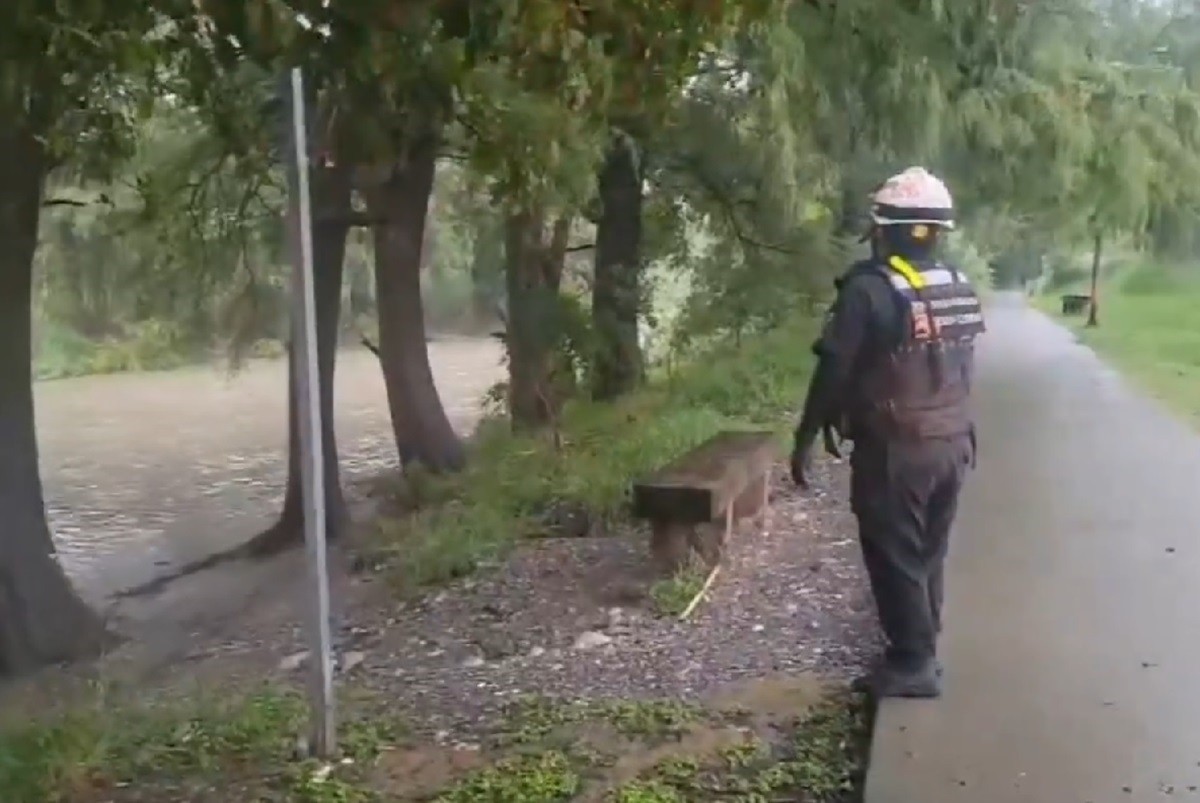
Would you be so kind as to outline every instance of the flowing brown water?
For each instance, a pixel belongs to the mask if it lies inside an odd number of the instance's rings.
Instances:
[[[38,426],[47,509],[64,565],[87,596],[101,597],[148,580],[211,553],[233,546],[271,523],[281,502],[286,471],[286,362],[253,362],[234,375],[208,367],[171,372],[89,377],[38,384],[36,391]],[[340,354],[336,380],[337,431],[345,479],[349,484],[397,464],[382,379],[375,357],[356,349]],[[445,339],[428,344],[436,381],[449,416],[459,432],[468,432],[477,420],[483,393],[501,377],[498,346],[493,340]]]

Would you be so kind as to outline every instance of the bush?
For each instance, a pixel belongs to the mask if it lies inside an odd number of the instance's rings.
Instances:
[[[106,374],[139,371],[165,370],[181,367],[193,361],[197,355],[195,349],[190,347],[179,326],[165,321],[152,319],[126,326],[121,335],[99,340],[91,340],[66,327],[51,324],[40,336],[37,350],[35,372],[38,379],[54,379],[95,374]]]
[[[410,472],[405,489],[413,512],[405,518],[383,521],[371,550],[375,560],[395,567],[400,584],[409,589],[459,576],[497,558],[518,539],[544,529],[546,514],[556,509],[582,510],[592,522],[609,523],[625,514],[630,482],[725,428],[757,426],[789,431],[811,368],[810,344],[816,326],[808,321],[794,323],[753,340],[745,339],[739,349],[725,343],[671,376],[659,377],[642,391],[614,404],[574,403],[565,410],[560,423],[561,451],[542,435],[512,435],[505,422],[492,420],[481,425],[471,465],[462,475],[445,479]]]
[[[1196,280],[1186,275],[1182,269],[1168,265],[1148,262],[1132,266],[1119,276],[1116,285],[1121,293],[1129,295],[1152,295],[1172,293],[1181,290],[1195,290],[1197,286]]]

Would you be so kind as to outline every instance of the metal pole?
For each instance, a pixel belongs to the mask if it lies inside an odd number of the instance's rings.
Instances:
[[[317,757],[329,757],[336,749],[336,729],[330,601],[326,540],[326,501],[319,382],[313,266],[311,207],[305,95],[301,70],[294,67],[281,83],[283,97],[290,100],[291,118],[287,124],[289,191],[289,227],[294,270],[293,274],[292,353],[296,386],[290,390],[296,394],[300,441],[305,540],[312,591],[310,620],[308,632],[312,671],[310,697],[312,722],[311,747]]]

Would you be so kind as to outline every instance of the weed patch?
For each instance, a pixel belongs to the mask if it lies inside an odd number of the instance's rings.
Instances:
[[[296,742],[306,721],[304,699],[294,693],[269,689],[237,700],[180,705],[106,706],[49,721],[0,727],[0,783],[6,803],[147,803],[171,799],[199,803],[367,803],[433,801],[440,803],[649,803],[790,800],[800,803],[849,803],[859,791],[866,747],[867,709],[856,697],[836,696],[817,703],[775,696],[775,704],[744,711],[664,700],[559,701],[533,697],[514,703],[501,726],[482,734],[479,750],[412,743],[401,724],[377,710],[366,718],[352,712],[340,731],[341,756],[328,764],[303,758]]]
[[[649,594],[655,611],[662,616],[679,617],[704,586],[707,573],[704,566],[697,560],[678,570],[671,576],[657,581],[651,586]]]
[[[784,800],[800,803],[849,803],[860,799],[870,722],[868,708],[860,698],[839,694],[802,713],[782,710],[753,725],[737,714],[662,702],[586,703],[555,703],[543,700],[523,702],[513,713],[509,726],[521,737],[504,742],[519,754],[476,771],[437,800],[458,803],[498,800],[526,803],[575,800],[597,803],[704,803],[733,800],[749,803]]]
[[[229,800],[286,800],[301,803],[350,803],[367,800],[356,779],[357,769],[372,762],[383,749],[403,736],[403,726],[387,719],[350,720],[342,728],[342,761],[330,767],[299,759],[298,744],[307,716],[304,698],[290,692],[267,690],[234,700],[192,701],[184,705],[105,705],[68,714],[51,721],[38,721],[0,728],[0,784],[6,803],[82,803],[168,799],[206,800],[206,792],[229,790]]]

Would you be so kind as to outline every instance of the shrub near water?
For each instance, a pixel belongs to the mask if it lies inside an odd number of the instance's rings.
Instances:
[[[562,450],[557,452],[544,436],[514,436],[503,421],[484,422],[469,469],[453,479],[411,476],[406,490],[416,511],[404,519],[385,521],[371,550],[374,561],[396,566],[403,586],[412,587],[456,577],[500,556],[516,539],[539,531],[542,514],[555,506],[583,509],[593,521],[607,522],[623,514],[631,482],[723,429],[752,426],[790,430],[812,366],[811,345],[815,325],[805,320],[736,346],[723,345],[674,375],[659,377],[642,391],[616,404],[575,403],[566,409],[561,420]]]

